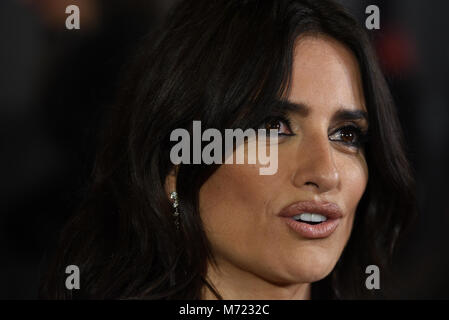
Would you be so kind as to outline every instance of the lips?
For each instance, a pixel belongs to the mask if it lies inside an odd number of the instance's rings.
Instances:
[[[293,231],[306,238],[313,239],[317,239],[329,237],[335,230],[338,226],[343,215],[338,205],[334,203],[326,202],[304,201],[294,203],[282,209],[279,215]],[[306,214],[312,214],[324,216],[327,220],[319,223],[314,222],[308,223],[301,220],[297,221],[300,216],[305,217],[309,217],[311,216]]]

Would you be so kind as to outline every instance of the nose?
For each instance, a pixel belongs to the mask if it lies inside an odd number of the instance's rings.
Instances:
[[[327,135],[315,134],[308,137],[304,137],[300,143],[297,154],[295,158],[296,162],[293,178],[293,183],[297,188],[310,189],[314,192],[323,193],[328,192],[339,187],[340,179],[339,171],[335,163],[334,154]]]

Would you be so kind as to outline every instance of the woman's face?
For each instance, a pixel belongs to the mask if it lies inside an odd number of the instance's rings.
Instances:
[[[219,287],[237,287],[257,286],[264,289],[263,283],[284,287],[297,284],[307,284],[320,280],[330,273],[341,255],[350,235],[357,206],[365,190],[368,179],[368,171],[363,149],[352,143],[357,141],[357,131],[352,129],[357,126],[363,131],[367,130],[368,124],[366,118],[352,119],[366,110],[360,74],[356,58],[348,49],[338,42],[326,36],[305,36],[298,40],[295,50],[291,89],[287,100],[303,107],[288,114],[289,124],[281,120],[273,120],[269,126],[279,128],[278,157],[278,172],[273,175],[259,175],[259,165],[243,164],[223,165],[207,180],[200,190],[200,214],[219,269],[214,271],[212,282]],[[318,210],[300,206],[305,201],[321,204],[331,203],[330,207],[341,212],[341,217],[332,217],[322,212],[327,219],[324,233],[319,225],[313,226],[306,222],[297,222],[290,216]]]

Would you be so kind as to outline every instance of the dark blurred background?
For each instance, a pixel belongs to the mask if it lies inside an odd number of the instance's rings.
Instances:
[[[81,199],[92,164],[95,147],[95,136],[105,109],[113,103],[125,62],[133,53],[140,41],[163,20],[168,11],[177,0],[0,0],[0,151],[0,299],[36,299],[45,254],[54,244],[63,225]],[[370,31],[394,97],[405,133],[418,184],[419,216],[395,258],[393,283],[381,283],[391,298],[408,299],[449,299],[449,208],[448,203],[449,153],[449,20],[446,16],[449,9],[449,2],[442,0],[393,0],[387,1],[339,0],[364,26],[366,18],[365,8],[372,3],[380,8],[380,30]],[[66,6],[76,4],[80,9],[81,29],[77,30],[66,30]]]

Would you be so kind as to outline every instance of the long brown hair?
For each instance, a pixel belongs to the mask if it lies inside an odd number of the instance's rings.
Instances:
[[[295,38],[306,32],[325,34],[336,39],[353,51],[360,65],[370,124],[370,138],[365,147],[370,177],[366,191],[359,204],[351,237],[337,266],[328,277],[314,286],[316,297],[356,298],[365,295],[362,267],[370,264],[385,265],[402,230],[409,220],[414,208],[414,185],[394,105],[365,31],[339,6],[332,1],[294,0],[190,0],[179,3],[156,36],[147,39],[130,67],[117,104],[111,111],[101,136],[101,142],[86,199],[62,232],[59,248],[42,287],[41,296],[47,298],[95,298],[200,299],[209,260],[213,258],[198,210],[198,195],[200,187],[217,168],[212,165],[179,165],[176,189],[180,199],[181,222],[179,231],[174,225],[171,205],[164,187],[165,178],[173,167],[169,157],[171,145],[169,134],[176,128],[190,129],[193,120],[201,120],[203,126],[216,129],[254,127],[273,112],[273,99],[278,99],[288,86],[291,72]],[[81,273],[81,290],[68,291],[65,287],[65,267],[71,264],[79,266]]]

